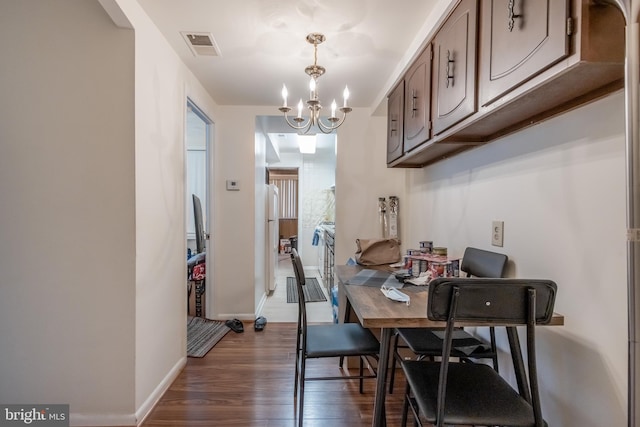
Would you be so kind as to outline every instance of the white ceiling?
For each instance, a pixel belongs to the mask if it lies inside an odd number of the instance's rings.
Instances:
[[[287,85],[291,104],[308,97],[308,78],[304,71],[305,66],[313,64],[313,46],[306,41],[306,35],[313,32],[325,33],[326,41],[318,47],[318,63],[328,70],[319,80],[319,92],[321,101],[328,109],[333,97],[340,103],[344,86],[348,84],[351,95],[349,104],[354,107],[371,107],[421,29],[431,11],[440,0],[138,0],[177,53],[203,84],[218,105],[274,105],[274,110],[282,101],[280,93],[283,84]],[[220,51],[220,57],[194,56],[181,34],[185,31],[211,33]]]
[[[309,95],[309,78],[304,71],[305,67],[313,64],[313,45],[306,42],[306,35],[313,32],[323,33],[327,40],[318,46],[318,64],[326,68],[326,74],[318,79],[319,98],[327,112],[334,97],[341,107],[344,87],[348,85],[350,93],[349,106],[377,109],[386,99],[386,93],[399,74],[398,69],[406,66],[406,56],[415,54],[408,50],[422,43],[425,32],[424,26],[431,11],[440,3],[447,0],[138,0],[141,5],[177,53],[219,105],[237,105],[274,106],[274,116],[281,115],[277,108],[282,104],[281,89],[285,83],[289,92],[288,106],[295,106],[300,98],[306,101]],[[181,32],[211,33],[220,52],[219,56],[194,56]],[[286,127],[279,129],[268,128],[268,132],[292,132]]]

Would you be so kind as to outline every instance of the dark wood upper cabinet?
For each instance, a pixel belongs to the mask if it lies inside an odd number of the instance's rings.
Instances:
[[[567,20],[569,16],[569,0],[483,0],[481,8],[481,16],[480,43],[481,55],[479,76],[480,86],[480,104],[485,106],[569,55],[569,37],[567,29]]]
[[[408,151],[406,147],[407,126],[405,121],[405,149],[403,154],[388,163],[389,167],[423,167],[466,150],[518,131],[609,94],[624,87],[625,42],[625,20],[619,9],[608,2],[591,0],[480,0],[480,11],[476,0],[461,0],[429,41],[433,47],[431,110],[432,131],[429,139]],[[407,92],[405,87],[405,109]]]
[[[430,129],[431,83],[431,70],[432,62],[431,45],[429,44],[408,70],[404,79],[405,84],[404,95],[404,153],[408,152],[430,138]]]
[[[389,96],[388,99],[388,112],[387,135],[387,163],[391,162],[403,155],[403,113],[404,91],[404,79],[397,86]]]
[[[477,0],[462,0],[456,7],[436,35],[433,41],[434,51],[433,100],[433,133],[438,134],[472,114],[476,111],[476,51],[477,29]]]

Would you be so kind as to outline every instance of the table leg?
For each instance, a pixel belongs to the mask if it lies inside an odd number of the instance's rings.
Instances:
[[[374,408],[374,414],[372,422],[372,427],[382,427],[386,426],[385,404],[386,390],[386,383],[389,360],[389,350],[391,339],[392,328],[381,328],[380,347],[380,354],[378,366],[376,388]]]
[[[352,307],[350,302],[348,298],[347,297],[345,307],[344,320],[343,318],[344,323],[349,323],[350,321],[350,314]]]
[[[349,323],[350,321],[351,304],[348,298],[346,298],[345,309],[344,317],[343,319],[343,323]],[[344,356],[341,356],[339,360],[339,367],[342,368],[344,363]]]

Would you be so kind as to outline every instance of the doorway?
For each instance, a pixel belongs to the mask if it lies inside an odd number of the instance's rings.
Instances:
[[[333,224],[335,215],[335,176],[337,136],[333,134],[326,134],[308,135],[314,137],[315,145],[314,150],[310,152],[303,150],[299,134],[281,132],[267,132],[267,169],[271,178],[275,177],[276,171],[284,175],[288,171],[297,171],[297,215],[283,215],[282,218],[298,218],[288,224],[282,224],[280,233],[285,239],[293,236],[297,238],[296,244],[300,256],[305,266],[321,268],[322,264],[321,248],[315,240],[317,228],[328,223]],[[269,147],[273,147],[273,156],[269,155]]]
[[[271,122],[264,115],[259,122],[261,128],[266,135],[266,184],[273,183],[273,179],[280,179],[288,184],[292,194],[297,194],[296,198],[290,197],[291,210],[281,212],[280,217],[285,220],[278,233],[283,239],[283,244],[292,244],[290,238],[295,236],[294,242],[305,267],[305,276],[317,279],[319,283],[323,284],[324,258],[324,243],[318,237],[321,233],[317,232],[328,224],[333,225],[335,216],[335,177],[337,136],[333,134],[315,134],[315,152],[303,151],[298,135],[282,128],[282,117],[276,117]],[[297,318],[297,306],[287,303],[286,288],[285,284],[288,277],[294,277],[290,257],[284,248],[285,254],[278,254],[277,284],[275,291],[269,294],[261,312],[271,321],[280,322],[295,322]],[[323,303],[312,304],[314,322],[333,322],[333,314],[330,294],[326,293],[327,301]],[[282,202],[286,201],[286,196],[281,198]],[[280,193],[286,193],[284,189]],[[327,292],[323,286],[323,292]]]
[[[278,217],[278,233],[280,241],[289,240],[289,248],[297,248],[298,224],[298,168],[267,168],[268,184],[275,185],[278,189],[279,196]],[[281,243],[279,253],[282,254],[291,252]]]
[[[211,154],[213,123],[201,109],[191,100],[187,98],[185,129],[185,166],[186,174],[185,185],[186,229],[187,254],[190,278],[188,285],[188,315],[193,316],[205,317],[209,306],[212,306],[211,298],[207,298],[207,283],[206,276],[212,277],[210,266],[213,264],[207,255],[209,243],[209,233],[211,221],[211,202],[209,181],[210,181],[212,161]],[[201,277],[204,270],[204,277],[200,280],[194,280]],[[193,274],[195,270],[201,275]]]

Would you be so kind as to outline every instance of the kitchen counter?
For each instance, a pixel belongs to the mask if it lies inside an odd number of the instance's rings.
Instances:
[[[321,239],[323,246],[320,250],[323,263],[320,267],[324,285],[331,299],[334,313],[334,320],[337,324],[338,317],[337,296],[337,290],[333,290],[336,285],[334,277],[335,273],[334,249],[335,247],[335,223],[324,223],[319,226],[323,231],[323,235]]]

